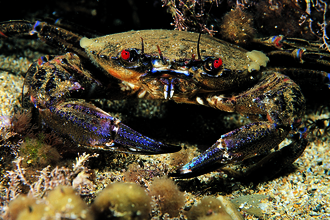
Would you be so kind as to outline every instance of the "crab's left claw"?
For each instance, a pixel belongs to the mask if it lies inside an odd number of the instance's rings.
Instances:
[[[176,178],[189,178],[198,176],[218,169],[228,164],[236,163],[243,160],[263,153],[269,149],[273,148],[280,143],[283,138],[287,135],[287,131],[280,128],[275,124],[271,124],[268,122],[255,122],[223,135],[215,144],[193,160],[182,167],[175,173],[169,175]],[[269,161],[260,161],[261,163],[256,165],[262,166],[273,167],[269,170],[272,176],[279,172],[284,167],[294,162],[304,151],[307,145],[304,132],[302,134],[298,133],[293,136],[292,143],[284,147],[279,151],[275,151],[274,157],[278,158],[271,160],[268,158]]]
[[[262,146],[267,146],[269,150],[280,143],[284,135],[287,135],[287,132],[283,131],[275,124],[272,124],[268,122],[255,122],[243,126],[221,136],[219,140],[203,153],[182,167],[179,172],[173,175],[174,177],[183,178],[190,178],[210,172],[229,164],[235,163],[254,156],[266,150]]]
[[[172,177],[180,179],[190,178],[205,174],[206,173],[213,171],[222,167],[226,164],[220,164],[221,158],[221,153],[219,149],[215,147],[215,148],[211,147],[200,155],[199,156],[194,158],[193,160],[186,164],[174,173],[170,173],[169,176]]]

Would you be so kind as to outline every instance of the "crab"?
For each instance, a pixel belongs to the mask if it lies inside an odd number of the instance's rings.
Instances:
[[[31,65],[26,75],[25,84],[28,88],[30,99],[45,123],[56,132],[82,145],[97,149],[112,150],[143,154],[160,154],[180,151],[180,147],[163,143],[145,136],[128,127],[106,112],[82,100],[103,98],[114,99],[136,98],[154,100],[171,100],[178,103],[185,103],[205,106],[228,112],[236,112],[250,117],[252,122],[223,135],[209,148],[172,174],[175,178],[191,178],[258,155],[266,156],[273,148],[283,163],[291,163],[299,157],[307,146],[306,133],[299,128],[305,111],[305,99],[300,87],[293,79],[299,79],[299,75],[307,73],[303,69],[267,68],[269,58],[261,51],[250,51],[210,36],[172,30],[152,30],[132,31],[93,38],[86,38],[46,22],[11,21],[0,23],[0,34],[3,38],[20,35],[34,35],[48,44],[59,48],[67,53],[59,56],[43,56]],[[282,35],[259,40],[282,49],[273,55],[292,56],[302,63],[303,59],[315,58],[316,51],[311,57],[300,48],[284,50],[284,44],[291,41],[284,40]],[[316,87],[320,84],[328,88],[329,74],[323,71],[313,71],[313,80],[308,82]],[[278,145],[287,137],[292,138],[292,142],[278,151]],[[278,154],[280,150],[283,154]]]

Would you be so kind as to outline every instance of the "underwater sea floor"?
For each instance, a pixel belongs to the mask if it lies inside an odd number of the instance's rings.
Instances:
[[[179,216],[172,219],[185,219],[184,213],[190,209],[191,205],[196,203],[206,196],[216,197],[222,195],[232,202],[244,217],[246,219],[330,219],[330,157],[329,138],[325,135],[320,137],[310,134],[309,138],[310,142],[302,156],[295,161],[288,169],[270,180],[247,183],[235,180],[222,172],[214,172],[191,179],[185,180],[174,180],[179,187],[180,191],[184,192],[185,204],[182,208],[174,207],[179,210]],[[97,194],[110,183],[117,182],[137,182],[149,192],[153,179],[165,175],[181,166],[183,162],[188,160],[197,155],[196,145],[186,142],[177,143],[185,149],[182,153],[173,155],[168,154],[155,156],[131,155],[120,153],[108,153],[97,158],[89,158],[92,169],[86,166],[94,176],[87,179],[92,186],[87,192],[80,190],[80,192],[85,192],[84,198],[87,203],[91,203]],[[9,122],[15,112],[22,108],[20,102],[24,78],[19,74],[0,71],[0,123],[3,137],[4,128],[9,126]],[[1,213],[6,214],[8,203],[11,199],[11,195],[17,196],[21,192],[27,193],[29,191],[23,187],[18,187],[18,191],[14,194],[8,194],[9,182],[8,173],[18,168],[10,161],[2,159],[1,168],[2,181],[0,186],[2,201]],[[38,54],[34,54],[29,60],[12,57],[7,58],[1,57],[1,65],[12,65],[11,69],[25,72],[30,63]],[[47,169],[52,170],[57,166],[72,169],[72,164],[76,163],[74,155],[65,159],[65,155],[83,154],[85,148],[79,147],[76,153],[74,149],[69,154],[65,152],[59,160]],[[161,212],[160,200],[153,198],[152,219],[170,219],[168,215]],[[314,120],[329,117],[329,109],[325,108],[321,115],[314,109],[307,109],[306,117]],[[28,163],[24,168],[26,175],[38,175],[48,164],[36,167]],[[138,107],[146,114],[162,110],[142,101]],[[19,152],[19,147],[25,141],[19,140],[16,144],[15,153]],[[101,162],[102,166],[98,165],[94,160],[106,160]],[[93,155],[94,150],[86,149],[87,153]],[[8,148],[8,145],[2,145],[0,148]],[[97,154],[103,154],[104,151],[96,151]],[[19,155],[12,155],[13,160]],[[73,185],[68,179],[67,184]],[[178,160],[184,158],[181,164]],[[118,115],[124,118],[129,116]],[[226,116],[229,121],[232,117]],[[33,179],[31,183],[39,180]],[[19,185],[25,185],[22,181]],[[240,118],[234,120],[244,120]],[[62,149],[59,149],[60,154]]]

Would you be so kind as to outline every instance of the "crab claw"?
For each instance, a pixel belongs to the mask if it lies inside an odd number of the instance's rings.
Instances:
[[[241,127],[223,135],[220,138],[214,145],[185,165],[176,173],[169,174],[170,176],[178,178],[189,178],[201,175],[218,169],[228,164],[236,163],[245,159],[255,156],[273,148],[279,144],[283,140],[283,136],[287,135],[287,132],[277,126],[278,125],[265,122],[255,122]]]
[[[218,169],[228,164],[236,163],[245,159],[264,154],[271,149],[275,148],[287,136],[289,129],[267,122],[254,122],[225,134],[211,147],[188,163],[175,173],[169,175],[176,178],[189,178],[198,176]],[[265,156],[265,158],[258,162],[254,167],[271,167],[268,170],[272,176],[279,172],[284,167],[294,162],[304,151],[307,145],[306,134],[306,130],[300,130],[291,136],[292,143],[272,153],[270,157]]]
[[[182,148],[178,146],[168,145],[145,136],[135,131],[107,113],[91,104],[79,102],[63,102],[54,106],[50,106],[49,109],[39,109],[39,111],[46,124],[51,128],[62,135],[66,136],[77,143],[94,148],[139,154],[155,154],[170,153],[178,151]]]
[[[124,147],[123,151],[128,150],[126,151],[132,153],[145,154],[159,154],[176,152],[182,149],[178,146],[168,145],[161,142],[156,141],[139,133],[127,126],[121,123],[120,122],[117,126],[112,129],[116,132],[116,134],[113,142],[119,144]]]
[[[170,177],[174,177],[179,179],[190,178],[198,176],[215,170],[220,168],[224,166],[226,164],[222,164],[219,162],[223,157],[219,148],[218,148],[213,145],[212,147],[207,150],[197,157],[193,158],[193,160],[186,164],[174,173],[170,173],[169,175]]]

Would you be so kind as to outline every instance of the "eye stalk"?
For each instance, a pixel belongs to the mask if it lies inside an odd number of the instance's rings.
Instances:
[[[205,62],[204,65],[204,69],[207,73],[208,74],[212,76],[218,75],[217,74],[220,69],[221,69],[222,65],[222,59],[220,58],[212,59],[214,58],[209,58],[204,61]]]

